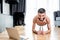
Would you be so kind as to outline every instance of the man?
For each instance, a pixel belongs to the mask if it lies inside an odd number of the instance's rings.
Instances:
[[[33,33],[40,34],[46,34],[51,32],[50,20],[48,16],[46,14],[46,10],[44,8],[40,8],[38,11],[38,15],[35,16],[33,20],[33,22],[32,29]],[[35,30],[36,24],[39,25],[40,29],[42,26],[42,30],[37,31]],[[47,31],[43,31],[44,24],[45,25],[47,25],[47,29],[49,29]]]

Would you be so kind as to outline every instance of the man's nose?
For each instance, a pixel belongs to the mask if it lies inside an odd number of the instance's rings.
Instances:
[[[43,19],[43,17],[39,17],[42,19]]]

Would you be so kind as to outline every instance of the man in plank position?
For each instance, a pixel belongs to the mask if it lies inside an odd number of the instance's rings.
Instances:
[[[35,16],[33,20],[33,22],[32,29],[33,33],[40,34],[46,34],[51,32],[50,20],[48,16],[46,14],[46,10],[44,8],[40,8],[38,11],[38,15]],[[37,27],[40,27],[38,31],[35,30],[36,24],[40,26]],[[44,31],[45,25],[47,25],[47,27],[45,27],[49,30]],[[41,29],[42,29],[42,30],[41,31]]]

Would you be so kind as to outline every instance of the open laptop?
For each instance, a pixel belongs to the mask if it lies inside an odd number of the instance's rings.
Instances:
[[[13,28],[6,28],[7,31],[10,39],[19,40],[27,40],[29,38],[27,36],[19,35],[17,30]]]

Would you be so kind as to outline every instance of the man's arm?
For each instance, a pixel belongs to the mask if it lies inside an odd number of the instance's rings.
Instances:
[[[32,31],[33,33],[37,34],[37,31],[35,29],[35,24],[33,22]]]
[[[35,29],[36,20],[34,18],[33,20],[32,31],[33,33],[37,34],[37,31]]]
[[[48,26],[48,31],[47,29],[46,33],[50,33],[51,32],[51,28],[50,24],[46,25]]]
[[[46,34],[51,32],[51,30],[50,19],[49,18],[47,19],[48,25],[47,23],[48,31],[47,29]]]

